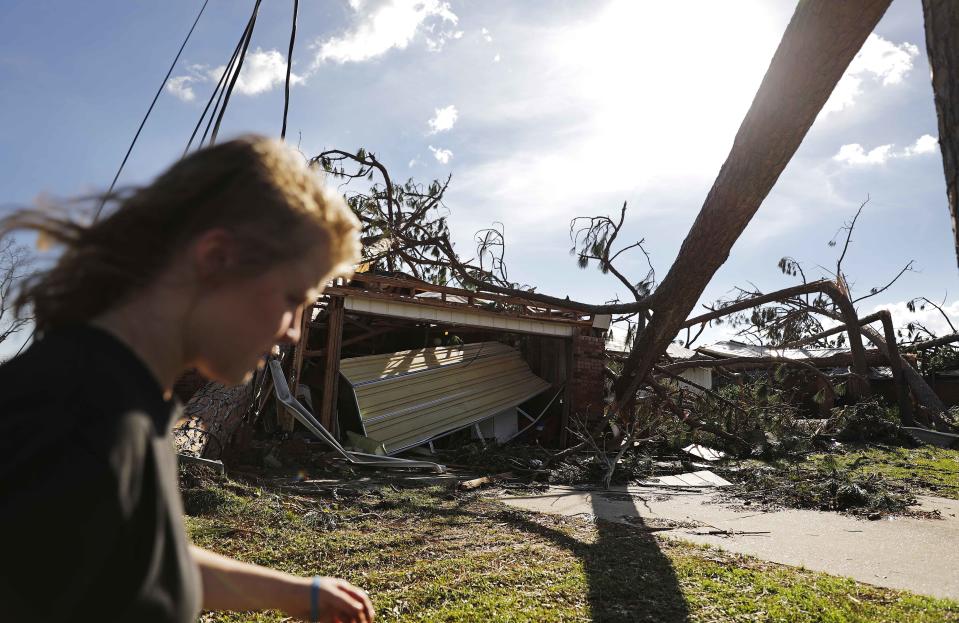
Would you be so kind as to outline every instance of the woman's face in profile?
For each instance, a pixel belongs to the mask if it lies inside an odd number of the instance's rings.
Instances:
[[[187,331],[192,357],[199,371],[208,378],[229,385],[236,385],[247,381],[260,360],[278,343],[291,343],[299,340],[300,316],[306,303],[313,301],[320,292],[316,285],[328,279],[328,263],[325,252],[315,251],[300,258],[275,265],[253,277],[227,281],[201,296],[194,310]]]

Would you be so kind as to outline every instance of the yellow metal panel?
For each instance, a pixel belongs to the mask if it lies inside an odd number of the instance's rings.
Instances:
[[[486,342],[458,346],[429,348],[341,360],[341,372],[353,388],[363,424],[369,436],[385,443],[388,450],[394,452],[423,442],[444,433],[471,425],[519,404],[549,388],[549,383],[533,374],[519,352],[502,343]]]

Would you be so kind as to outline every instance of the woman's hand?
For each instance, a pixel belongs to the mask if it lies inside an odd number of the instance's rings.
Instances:
[[[203,585],[203,608],[209,610],[227,610],[240,611],[277,609],[308,622],[311,617],[313,580],[242,562],[193,546],[191,551],[200,571]],[[317,602],[319,621],[323,623],[372,623],[374,617],[372,604],[366,592],[344,580],[330,577],[320,577]]]
[[[321,577],[319,584],[318,604],[319,622],[324,623],[372,623],[374,616],[372,604],[366,592],[342,579],[330,577]],[[311,615],[312,578],[296,578],[299,589],[290,595],[290,601],[281,605],[280,609],[291,615],[309,622]]]

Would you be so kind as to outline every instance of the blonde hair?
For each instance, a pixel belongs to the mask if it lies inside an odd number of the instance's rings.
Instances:
[[[154,280],[189,243],[205,231],[219,227],[231,233],[239,243],[241,276],[252,276],[280,262],[291,260],[318,246],[327,251],[329,276],[349,276],[360,255],[358,220],[338,194],[326,188],[317,174],[309,169],[299,155],[279,141],[251,134],[192,153],[173,165],[149,185],[91,199],[116,207],[106,218],[86,226],[57,213],[39,209],[22,210],[0,221],[0,235],[16,229],[35,230],[43,240],[50,240],[65,247],[55,266],[24,281],[15,303],[18,314],[31,307],[38,334],[67,325],[83,323],[129,299]]]

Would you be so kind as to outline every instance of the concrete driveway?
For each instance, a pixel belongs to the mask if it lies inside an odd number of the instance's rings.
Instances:
[[[504,494],[500,497],[506,504],[527,510],[571,516],[580,515],[627,523],[665,535],[777,562],[848,577],[873,585],[906,590],[937,597],[959,600],[959,501],[940,498],[921,497],[922,510],[939,510],[942,519],[891,517],[876,521],[862,520],[838,514],[806,510],[756,511],[720,503],[714,489],[684,490],[643,486],[618,487],[608,491],[556,486],[542,494],[522,496]]]

